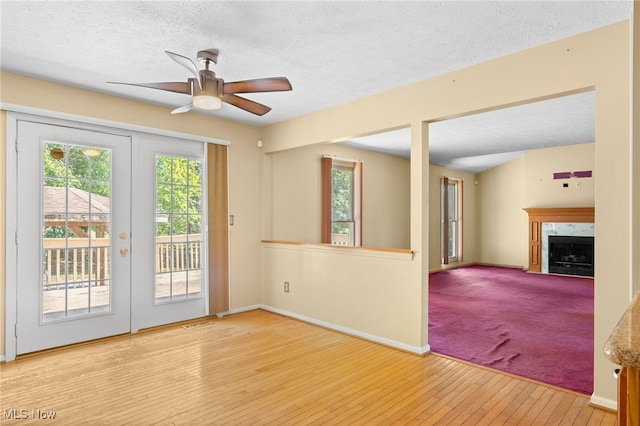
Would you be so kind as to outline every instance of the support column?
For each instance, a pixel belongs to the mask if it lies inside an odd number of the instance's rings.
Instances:
[[[428,351],[428,304],[429,288],[428,284],[429,272],[429,162],[428,123],[424,122],[412,123],[411,130],[411,248],[416,256],[415,260],[419,266],[420,283],[421,323],[420,345],[423,350]]]

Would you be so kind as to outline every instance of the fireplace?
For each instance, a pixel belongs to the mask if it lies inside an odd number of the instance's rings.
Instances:
[[[577,207],[575,208],[526,208],[529,218],[529,259],[528,272],[534,272],[549,273],[549,236],[593,237],[595,235],[594,222],[595,211],[593,207]]]
[[[554,273],[571,275],[588,276],[593,277],[594,273],[594,238],[589,236],[566,236],[548,235],[548,242],[549,246],[548,253],[548,273]]]

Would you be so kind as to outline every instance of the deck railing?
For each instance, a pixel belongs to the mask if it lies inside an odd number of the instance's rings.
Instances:
[[[62,288],[63,286],[78,287],[105,285],[110,278],[110,238],[72,238],[68,239],[47,238],[43,240],[43,290]],[[157,237],[155,246],[155,266],[156,274],[161,273],[200,269],[201,247],[200,234],[176,235],[170,237]]]
[[[200,234],[190,234],[187,241],[187,235],[180,235],[156,237],[156,253],[155,255],[156,273],[170,272],[188,270],[200,269],[201,247]]]
[[[110,278],[109,266],[110,262],[109,238],[94,238],[90,240],[85,238],[62,239],[46,238],[43,241],[43,285],[45,290],[52,289],[57,289],[60,284],[70,284],[74,286],[100,285]]]

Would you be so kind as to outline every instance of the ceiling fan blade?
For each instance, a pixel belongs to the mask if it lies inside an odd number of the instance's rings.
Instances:
[[[224,93],[243,93],[264,92],[285,91],[292,90],[292,87],[289,81],[286,77],[276,77],[272,78],[265,78],[232,82],[224,83]]]
[[[173,110],[171,113],[171,114],[175,114],[182,113],[190,111],[193,107],[193,104],[188,104],[190,105],[183,106]]]
[[[225,102],[252,113],[261,116],[265,114],[271,110],[271,108],[267,106],[248,99],[231,94],[224,94],[222,97],[223,102]]]
[[[149,83],[135,83],[113,82],[106,82],[112,84],[118,84],[134,86],[150,88],[168,91],[184,94],[192,95],[191,84],[188,82],[171,82]]]
[[[187,57],[171,52],[165,51],[169,57],[173,59],[173,60],[187,69],[192,72],[194,76],[198,83],[200,89],[202,90],[202,87],[200,79],[200,75],[199,71],[197,67],[193,61]]]

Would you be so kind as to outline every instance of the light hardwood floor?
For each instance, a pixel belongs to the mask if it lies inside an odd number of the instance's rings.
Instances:
[[[207,425],[381,424],[470,425],[616,425],[616,414],[589,406],[588,398],[432,354],[421,357],[267,312],[258,310],[229,316],[193,322],[191,328],[181,324],[20,357],[15,362],[0,364],[0,424],[79,424],[148,425],[154,424]],[[45,421],[34,419],[35,412],[55,412],[55,419]],[[27,420],[8,420],[26,414]]]

